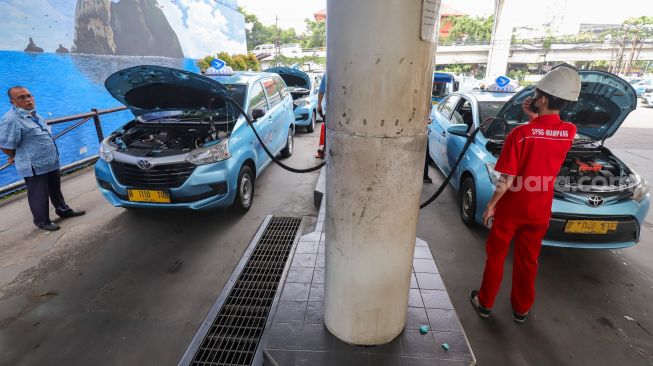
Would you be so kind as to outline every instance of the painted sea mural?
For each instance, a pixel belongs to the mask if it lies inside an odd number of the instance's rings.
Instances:
[[[4,93],[12,85],[22,85],[28,88],[36,98],[37,111],[47,119],[87,112],[93,108],[106,109],[121,105],[110,96],[104,87],[104,81],[111,73],[127,67],[143,64],[162,65],[199,72],[194,60],[206,55],[224,51],[231,53],[246,53],[246,45],[244,16],[237,11],[237,2],[233,0],[4,0],[0,2],[0,90]],[[90,123],[57,140],[62,166],[97,154],[98,144],[94,126]],[[132,117],[128,111],[101,116],[105,136]],[[0,187],[20,180],[13,166],[0,171]],[[11,107],[7,97],[0,97],[4,102],[0,103],[0,115]],[[69,124],[53,126],[54,133],[65,129]],[[6,162],[6,155],[0,154],[0,167]]]

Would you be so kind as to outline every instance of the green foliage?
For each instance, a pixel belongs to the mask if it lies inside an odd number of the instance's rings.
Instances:
[[[326,47],[326,22],[322,22],[312,21],[309,19],[305,19],[305,22],[307,30],[302,45],[303,48],[319,48]]]
[[[473,17],[465,15],[464,16],[448,17],[444,21],[452,24],[448,38],[444,41],[458,41],[477,42],[490,41],[492,34],[493,23],[494,19],[493,16],[487,17]]]
[[[518,80],[520,83],[524,80],[525,76],[529,74],[529,72],[525,70],[519,69],[515,69],[517,70],[512,70],[508,72],[508,77],[514,80]]]
[[[302,65],[308,63],[312,63],[326,67],[326,57],[313,56],[295,57],[288,57],[278,54],[273,59],[273,64],[276,66],[285,66]]]
[[[221,52],[215,56],[213,55],[206,56],[197,61],[197,65],[203,74],[214,59],[218,58],[222,60],[235,71],[245,71],[249,70],[254,71],[260,71],[260,64],[255,55],[250,53],[246,55],[240,54],[229,55],[227,52]]]
[[[442,71],[447,72],[453,73],[458,75],[462,74],[467,75],[471,74],[473,67],[471,64],[451,64],[445,66]]]

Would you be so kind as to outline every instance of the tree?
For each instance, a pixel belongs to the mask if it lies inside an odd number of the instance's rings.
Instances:
[[[248,50],[251,50],[258,45],[263,44],[276,44],[278,38],[279,45],[289,43],[300,43],[302,39],[296,32],[294,28],[283,29],[274,25],[267,26],[261,23],[256,15],[246,12],[243,8],[239,8],[239,11],[245,16],[246,32],[246,38]]]
[[[632,17],[625,20],[619,28],[615,28],[608,30],[601,35],[604,40],[609,36],[618,48],[612,58],[612,64],[610,68],[610,72],[615,73],[630,73],[634,63],[637,62],[643,41],[653,37],[653,17],[649,16],[643,16],[639,17]],[[627,46],[630,48],[628,59],[624,60]]]
[[[322,22],[312,21],[309,19],[305,19],[307,31],[304,36],[304,40],[302,46],[304,48],[321,48],[326,47],[326,22]]]
[[[230,55],[225,52],[219,52],[216,56],[212,55],[206,56],[197,61],[197,65],[200,69],[202,73],[204,73],[212,61],[217,58],[223,61],[235,71],[245,71],[249,70],[254,71],[260,71],[260,63],[254,54],[246,54],[248,55],[238,54]]]
[[[473,17],[465,15],[463,16],[447,17],[444,21],[452,24],[447,41],[485,42],[491,40],[494,17]]]

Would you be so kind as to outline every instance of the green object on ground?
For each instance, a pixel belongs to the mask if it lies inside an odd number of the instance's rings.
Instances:
[[[430,328],[426,325],[424,325],[420,327],[420,330],[419,328],[421,334],[425,334],[428,333],[429,329]]]
[[[448,344],[447,343],[443,343],[442,346],[442,348],[446,351],[448,351],[450,348]]]

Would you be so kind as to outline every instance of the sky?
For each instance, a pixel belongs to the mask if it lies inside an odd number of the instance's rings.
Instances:
[[[605,0],[548,0],[544,1],[522,0],[506,0],[512,7],[516,26],[533,25],[549,22],[553,20],[558,23],[559,32],[570,34],[576,33],[581,23],[619,24],[628,17],[645,15],[653,16],[653,0],[619,0],[618,2]],[[313,14],[322,9],[326,8],[326,0],[238,0],[238,4],[257,16],[265,24],[274,24],[276,14],[279,18],[279,25],[284,28],[294,27],[299,33],[305,30],[303,20],[306,18],[313,19]],[[494,10],[494,0],[443,0],[444,4],[471,15],[486,16],[492,14]]]

